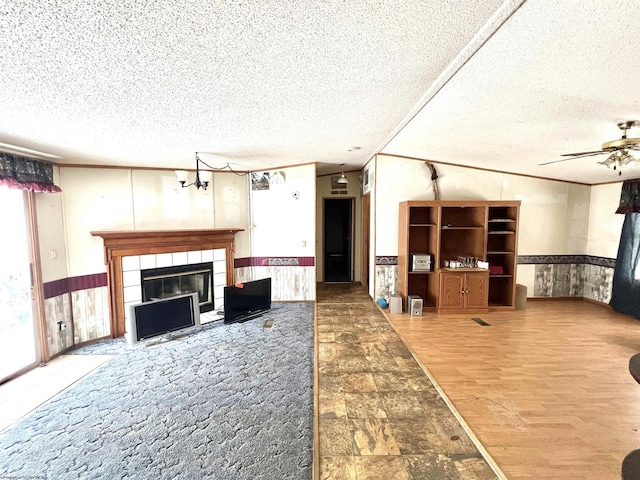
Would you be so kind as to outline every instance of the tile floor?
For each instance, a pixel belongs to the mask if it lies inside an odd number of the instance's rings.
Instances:
[[[495,479],[495,474],[395,331],[370,298],[362,286],[354,284],[317,284],[319,411],[319,436],[320,478],[324,480],[352,480]]]

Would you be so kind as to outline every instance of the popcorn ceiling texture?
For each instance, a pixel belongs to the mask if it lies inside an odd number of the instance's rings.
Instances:
[[[363,163],[375,150],[500,4],[499,0],[448,2],[390,2],[381,0],[305,2],[285,0],[238,2],[204,1],[122,1],[8,0],[0,4],[0,140],[62,156],[58,163],[84,163],[193,168],[195,150],[220,154],[205,160],[220,166],[229,162],[241,167],[256,168],[308,162]],[[364,148],[353,152],[346,151],[355,144]]]
[[[616,172],[598,167],[597,163],[608,156],[595,156],[542,166],[538,164],[561,159],[561,154],[599,150],[603,142],[619,139],[622,134],[615,122],[630,119],[640,119],[640,105],[637,94],[637,80],[640,76],[637,43],[628,40],[637,36],[640,1],[624,0],[614,3],[603,0],[568,0],[560,2],[549,0],[527,0],[490,38],[399,135],[394,138],[383,151],[458,164],[592,184],[618,181],[639,176],[640,168],[627,169],[620,178]],[[633,128],[629,137],[640,137],[640,129]]]
[[[377,152],[590,184],[638,177],[638,168],[626,169],[621,177],[596,165],[606,157],[591,157],[543,166],[538,164],[561,159],[560,154],[598,150],[603,142],[620,138],[617,121],[640,119],[640,107],[636,94],[640,68],[635,42],[640,1],[568,0],[404,1],[373,0],[343,1],[253,0],[249,1],[7,0],[0,2],[0,141],[59,155],[58,163],[180,168],[194,168],[194,151],[213,153],[201,157],[216,168],[231,163],[235,168],[257,170],[316,162],[318,174],[361,168]]]

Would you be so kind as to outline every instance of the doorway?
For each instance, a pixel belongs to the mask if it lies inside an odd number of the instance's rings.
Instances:
[[[5,380],[33,366],[39,361],[37,331],[33,313],[30,237],[26,213],[27,209],[23,191],[0,187],[0,203],[3,207],[0,211],[0,222],[4,226],[3,233],[0,237],[0,315],[0,382]]]
[[[354,228],[353,217],[354,199],[328,199],[324,200],[324,229],[323,233],[324,245],[323,263],[324,267],[324,282],[353,282],[353,236]]]

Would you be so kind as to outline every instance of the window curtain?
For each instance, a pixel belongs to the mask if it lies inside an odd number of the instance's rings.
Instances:
[[[0,152],[0,185],[4,185],[14,189],[30,190],[36,192],[59,192],[62,190],[53,183],[53,167],[51,163],[26,157]]]
[[[640,179],[624,181],[622,189],[620,205],[616,212],[625,215],[613,279],[612,297],[609,305],[619,312],[633,316],[640,319],[640,196]]]
[[[617,214],[623,214],[640,213],[640,178],[639,179],[625,180],[622,187],[620,205],[616,211]]]

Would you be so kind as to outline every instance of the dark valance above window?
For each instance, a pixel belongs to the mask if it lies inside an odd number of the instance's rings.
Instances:
[[[619,214],[640,213],[640,178],[638,179],[627,180],[623,182],[621,194],[620,204],[615,213]]]
[[[13,188],[25,190],[31,190],[35,192],[59,192],[62,190],[53,183],[53,167],[51,163],[26,157],[0,152],[0,184]]]

